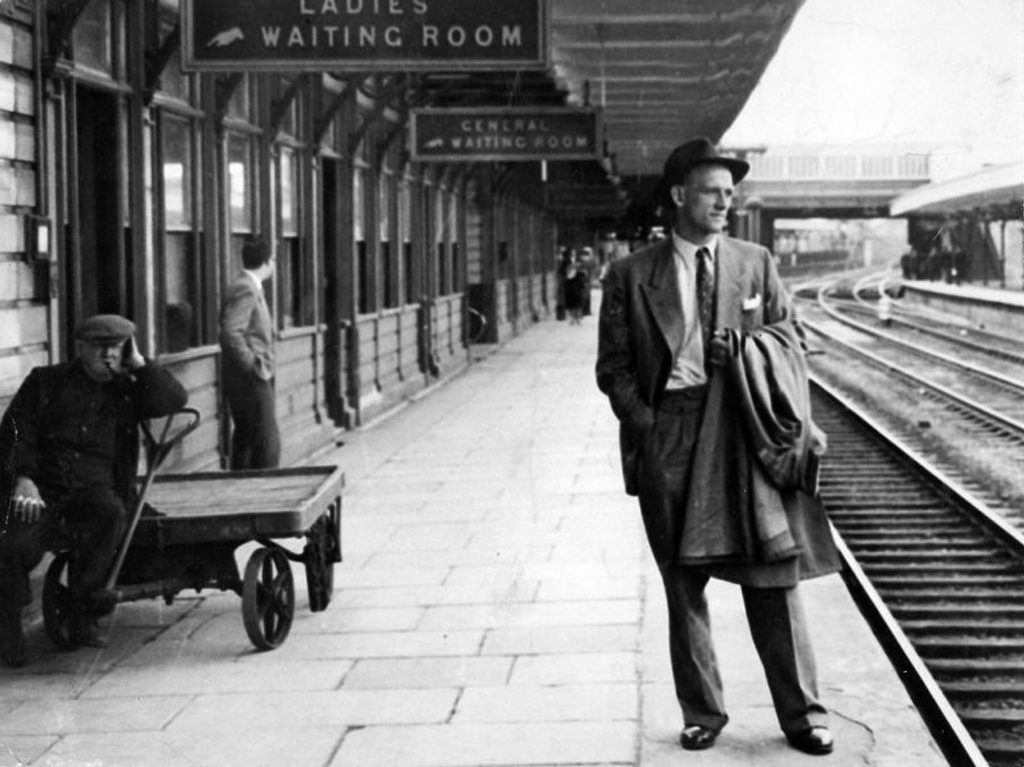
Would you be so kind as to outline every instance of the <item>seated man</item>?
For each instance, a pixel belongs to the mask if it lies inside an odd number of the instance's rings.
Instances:
[[[138,424],[145,419],[171,414],[186,405],[187,392],[172,375],[139,353],[133,322],[116,315],[98,315],[83,321],[76,330],[78,354],[73,361],[33,369],[16,393],[0,422],[0,656],[7,666],[21,666],[27,662],[21,611],[31,600],[29,575],[46,551],[74,542],[75,554],[68,584],[80,615],[77,642],[100,646],[91,595],[104,585],[127,526],[129,509],[133,507],[134,483],[138,461]]]

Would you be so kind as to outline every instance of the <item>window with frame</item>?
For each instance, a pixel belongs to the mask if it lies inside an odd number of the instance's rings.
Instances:
[[[413,226],[412,217],[412,196],[411,183],[408,178],[403,178],[399,185],[398,196],[398,215],[399,241],[401,245],[402,271],[401,278],[405,304],[413,304],[417,302],[413,255],[412,230]]]
[[[446,191],[441,187],[436,187],[430,198],[433,204],[435,251],[435,296],[441,296],[447,293],[448,272],[447,243],[448,238],[446,209]]]
[[[186,117],[163,112],[160,118],[160,146],[163,213],[163,262],[162,266],[163,346],[169,352],[181,351],[204,342],[201,329],[203,325],[202,272],[199,257],[199,217],[195,215],[197,191],[195,176],[197,146],[193,121]]]
[[[256,136],[246,132],[230,130],[227,139],[227,178],[226,187],[228,202],[228,218],[230,232],[228,274],[233,275],[242,269],[241,254],[243,243],[257,231],[255,227],[256,193],[255,185],[256,173]],[[272,291],[266,291],[266,297],[269,303],[273,304]]]
[[[460,268],[461,250],[461,209],[462,197],[453,190],[449,195],[448,218],[450,268],[449,273],[450,278],[448,288],[450,293],[456,293],[462,291],[462,281]]]
[[[308,326],[314,323],[313,272],[304,254],[300,234],[300,177],[297,152],[293,147],[280,146],[277,167],[277,185],[279,190],[280,244],[277,278],[281,295],[281,315],[280,322],[282,327]]]
[[[117,76],[114,52],[121,49],[117,44],[120,36],[115,36],[114,31],[117,27],[114,16],[120,10],[118,5],[110,0],[93,0],[85,6],[75,24],[71,37],[73,56],[76,64],[105,74],[113,78]]]
[[[353,169],[353,235],[356,258],[357,280],[357,310],[361,315],[373,312],[376,306],[375,276],[366,238],[367,232],[368,212],[367,208],[368,198],[366,187],[368,173],[365,167],[358,166]]]
[[[378,184],[378,204],[377,209],[379,233],[383,308],[396,308],[400,302],[398,259],[398,248],[392,245],[392,226],[393,220],[391,214],[396,186],[394,172],[386,165],[381,168]]]

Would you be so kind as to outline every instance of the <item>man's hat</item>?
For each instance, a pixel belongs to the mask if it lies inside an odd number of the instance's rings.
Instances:
[[[100,314],[88,318],[80,322],[75,333],[75,338],[90,343],[115,343],[124,341],[135,334],[136,329],[134,323],[127,319],[118,315],[110,314]]]
[[[731,172],[734,183],[739,183],[747,174],[750,168],[749,163],[740,159],[720,154],[710,140],[705,137],[697,137],[676,147],[665,162],[662,176],[655,190],[655,203],[672,208],[670,193],[671,188],[684,182],[687,172],[700,165],[717,165],[725,167]]]

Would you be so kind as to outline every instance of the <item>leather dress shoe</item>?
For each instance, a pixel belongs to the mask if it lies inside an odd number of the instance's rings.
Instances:
[[[684,728],[681,733],[680,738],[680,743],[683,749],[688,750],[702,750],[707,749],[713,746],[717,738],[719,731],[708,728],[701,725],[692,725]]]
[[[796,735],[786,735],[791,746],[805,753],[813,755],[825,755],[833,752],[834,742],[833,735],[827,727],[821,726],[814,726]]]
[[[5,665],[12,668],[23,667],[27,662],[27,650],[22,626],[21,609],[0,609],[0,657]]]

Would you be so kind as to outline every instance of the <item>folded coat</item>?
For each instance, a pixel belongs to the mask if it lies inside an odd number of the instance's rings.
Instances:
[[[698,443],[678,560],[683,564],[699,567],[718,577],[752,585],[780,585],[837,571],[841,565],[817,491],[818,466],[825,449],[825,436],[811,420],[809,390],[803,349],[793,324],[786,321],[743,332],[733,329],[725,330],[731,353],[724,369],[712,377]],[[725,465],[732,466],[733,471],[714,470]],[[789,561],[795,567],[778,567]]]

